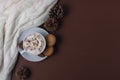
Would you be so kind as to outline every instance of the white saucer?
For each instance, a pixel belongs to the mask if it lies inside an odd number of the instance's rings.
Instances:
[[[35,27],[37,28],[33,28],[26,30],[22,33],[21,34],[19,38],[18,39],[18,43],[22,42],[27,34],[31,33],[32,32],[36,32],[41,33],[44,37],[49,34],[47,31],[41,28]],[[25,52],[23,54],[23,50],[18,47],[18,50],[22,56],[23,57],[27,60],[32,62],[36,62],[41,61],[47,58],[47,56],[43,57],[42,57],[35,55],[30,55],[29,53]]]

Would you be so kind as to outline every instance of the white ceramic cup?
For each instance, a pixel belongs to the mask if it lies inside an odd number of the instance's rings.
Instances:
[[[21,53],[27,52],[28,53],[32,55],[38,55],[42,53],[45,49],[46,45],[46,41],[44,36],[40,33],[36,32],[32,32],[30,33],[25,35],[25,38],[23,40],[23,49],[24,49]],[[28,52],[24,46],[25,40],[30,34],[35,34],[33,33],[38,34],[39,34],[39,35],[43,42],[42,41],[43,47],[42,45],[41,50],[38,50],[40,51],[36,53],[32,53]]]

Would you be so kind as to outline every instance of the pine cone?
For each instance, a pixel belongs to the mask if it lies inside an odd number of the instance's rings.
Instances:
[[[58,19],[52,18],[48,18],[48,20],[44,23],[43,27],[44,25],[44,28],[47,28],[45,29],[51,32],[55,32],[57,29],[59,24],[57,20]]]
[[[28,68],[21,66],[16,72],[16,76],[19,77],[20,80],[24,80],[28,78],[29,78],[30,74],[30,70]]]
[[[49,14],[50,18],[54,18],[59,19],[57,20],[63,19],[64,15],[64,13],[63,9],[61,5],[56,5],[50,10]]]

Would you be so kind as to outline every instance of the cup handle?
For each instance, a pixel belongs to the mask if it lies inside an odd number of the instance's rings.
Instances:
[[[20,52],[21,54],[25,53],[25,50],[23,50]]]

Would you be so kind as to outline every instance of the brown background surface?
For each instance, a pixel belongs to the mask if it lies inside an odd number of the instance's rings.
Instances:
[[[59,0],[68,7],[68,15],[65,17],[64,22],[61,28],[57,33],[59,35],[58,42],[57,51],[54,55],[47,59],[41,62],[34,63],[30,62],[27,61],[20,56],[19,57],[17,64],[15,68],[16,69],[20,66],[18,65],[23,65],[28,67],[31,69],[32,73],[31,77],[27,80],[120,80],[120,36],[120,1],[118,0]],[[18,80],[15,75],[15,71],[14,69],[12,80]]]

